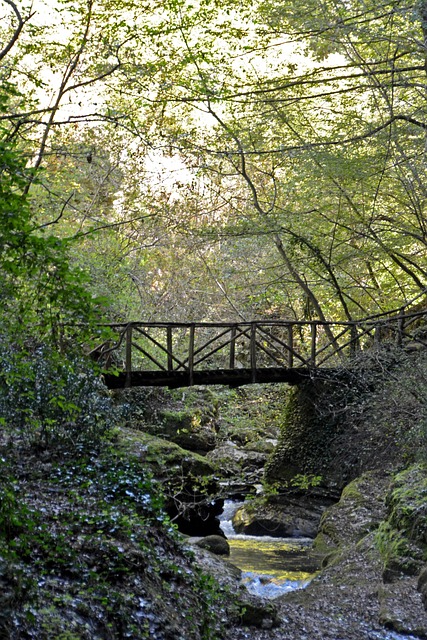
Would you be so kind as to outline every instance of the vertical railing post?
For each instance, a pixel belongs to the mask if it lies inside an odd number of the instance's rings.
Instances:
[[[229,368],[232,370],[236,369],[235,368],[235,351],[236,329],[236,325],[231,326],[230,337],[230,347]]]
[[[172,327],[168,325],[167,330],[167,368],[169,372],[173,370],[173,353],[172,332]]]
[[[194,354],[195,332],[195,325],[191,323],[190,327],[189,344],[189,353],[188,357],[189,369],[189,386],[193,386],[194,380]]]
[[[397,331],[396,340],[396,344],[398,347],[402,346],[404,330],[404,316],[403,318],[404,311],[402,310],[399,315],[398,320]]]
[[[314,367],[316,366],[316,360],[317,338],[317,324],[315,323],[311,323],[311,346],[310,365]]]
[[[350,344],[350,357],[355,357],[357,350],[358,352],[359,342],[358,333],[356,324],[352,324],[350,330],[351,341]]]
[[[378,346],[381,342],[381,328],[379,324],[378,323],[375,327],[374,332],[374,346]]]
[[[254,383],[256,382],[256,369],[257,365],[256,358],[256,323],[252,321],[251,325],[250,344],[250,353],[251,375],[251,382]]]
[[[287,327],[288,338],[287,339],[289,348],[288,355],[288,367],[291,368],[293,367],[293,324],[289,324]]]
[[[132,336],[133,328],[131,324],[128,324],[126,328],[126,356],[125,365],[126,371],[125,388],[130,388],[132,383],[131,377],[132,375]]]

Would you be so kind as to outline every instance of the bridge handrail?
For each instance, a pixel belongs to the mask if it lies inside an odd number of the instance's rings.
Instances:
[[[110,323],[97,323],[96,326],[103,327],[117,328],[122,327],[124,330],[128,325],[137,326],[141,326],[153,328],[166,328],[171,326],[178,328],[189,328],[192,326],[199,328],[230,328],[234,326],[244,326],[249,327],[253,324],[265,326],[308,326],[312,325],[321,326],[341,326],[345,327],[360,326],[367,324],[375,326],[378,322],[397,321],[400,319],[405,319],[421,317],[427,315],[427,309],[420,311],[396,315],[385,314],[380,314],[361,319],[343,321],[339,320],[335,321],[325,321],[317,319],[306,321],[287,319],[278,320],[266,319],[260,319],[249,321],[239,321],[239,320],[228,322],[223,321],[215,322],[196,321],[192,322],[188,321],[184,322],[180,321],[176,322],[160,321],[140,321],[136,320],[124,322]]]

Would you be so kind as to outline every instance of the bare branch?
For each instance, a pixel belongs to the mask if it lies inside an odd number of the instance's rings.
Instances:
[[[15,3],[11,0],[2,0],[11,7],[18,21],[18,24],[11,38],[5,47],[0,52],[0,61],[7,56],[17,41],[26,23],[33,17],[34,13],[30,12],[25,18],[23,17]]]

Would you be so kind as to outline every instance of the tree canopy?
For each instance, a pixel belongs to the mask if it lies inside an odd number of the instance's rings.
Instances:
[[[15,87],[2,102],[2,156],[15,149],[22,166],[11,188],[14,198],[25,197],[34,242],[65,243],[72,263],[90,273],[89,293],[112,295],[108,314],[111,319],[208,320],[273,316],[349,320],[401,307],[425,294],[427,270],[425,258],[427,241],[425,156],[427,4],[423,0],[415,4],[400,0],[380,2],[292,2],[283,4],[262,0],[243,6],[235,0],[172,0],[168,2],[38,0],[32,4],[2,0],[0,71],[4,86]]]

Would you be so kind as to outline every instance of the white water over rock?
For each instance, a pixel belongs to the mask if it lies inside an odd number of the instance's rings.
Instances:
[[[313,569],[307,571],[307,559],[304,563],[304,555],[311,546],[312,541],[308,539],[299,539],[279,538],[268,536],[250,536],[242,534],[236,534],[232,525],[232,518],[235,512],[242,506],[244,502],[226,501],[221,517],[221,528],[226,536],[230,545],[230,561],[243,571],[242,582],[252,594],[270,598],[274,598],[296,589],[304,588],[311,580],[313,576]],[[297,567],[300,561],[301,566]]]

